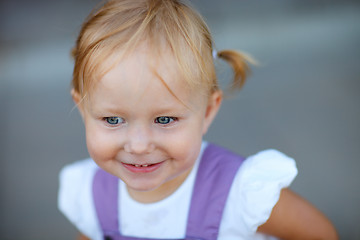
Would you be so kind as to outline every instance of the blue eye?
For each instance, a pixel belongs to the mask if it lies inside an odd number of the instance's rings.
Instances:
[[[176,118],[172,117],[164,116],[160,116],[162,117],[158,117],[155,119],[155,123],[164,124],[162,125],[168,124],[176,120]]]
[[[122,118],[118,117],[105,117],[106,122],[111,125],[116,125],[124,122],[124,120]]]

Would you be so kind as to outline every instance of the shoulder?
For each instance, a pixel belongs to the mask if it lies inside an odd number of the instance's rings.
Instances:
[[[72,198],[77,197],[84,192],[85,189],[90,185],[91,185],[92,179],[98,167],[96,165],[91,159],[87,159],[79,161],[67,165],[62,168],[59,175],[59,207],[64,206],[61,204],[66,204],[73,200]]]
[[[92,185],[93,177],[98,167],[91,159],[85,159],[65,166],[60,172],[59,177],[58,207],[58,209],[67,217],[69,221],[77,227],[79,231],[88,236],[96,236],[99,228],[98,225],[92,197]]]
[[[80,179],[90,174],[94,173],[97,168],[97,166],[93,161],[93,160],[89,158],[87,159],[81,160],[67,165],[62,168],[59,175],[60,179],[60,184],[62,180],[66,180],[70,178],[75,180]]]
[[[240,167],[235,177],[230,191],[225,209],[224,216],[225,224],[229,224],[229,227],[237,228],[243,232],[238,234],[254,234],[259,226],[265,222],[269,218],[273,208],[279,199],[281,189],[288,187],[297,175],[297,170],[295,160],[289,157],[283,153],[273,149],[268,149],[257,153],[251,156],[247,157]]]
[[[278,181],[282,180],[283,184],[287,185],[290,184],[293,179],[297,174],[296,163],[294,159],[277,150],[273,149],[268,149],[259,152],[253,155],[248,157],[244,162],[241,167],[238,174],[241,180],[246,180],[250,178],[249,180],[258,182],[269,181]],[[284,180],[287,179],[287,181]]]

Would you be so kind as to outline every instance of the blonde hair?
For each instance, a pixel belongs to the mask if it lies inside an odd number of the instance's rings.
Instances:
[[[165,46],[169,48],[177,63],[183,78],[192,88],[203,87],[208,95],[219,88],[215,70],[213,54],[213,43],[209,29],[200,14],[180,0],[109,0],[102,6],[90,14],[82,27],[75,46],[72,52],[75,62],[73,74],[72,88],[83,97],[95,81],[103,76],[113,65],[107,63],[110,59],[117,59],[116,53],[121,49],[130,52],[145,40],[150,44],[152,51],[159,52]],[[216,56],[228,62],[234,71],[234,76],[232,84],[232,89],[240,89],[243,85],[249,70],[246,57],[239,52],[232,50],[224,50],[217,52]]]

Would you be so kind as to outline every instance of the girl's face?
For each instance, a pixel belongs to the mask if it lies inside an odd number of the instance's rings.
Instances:
[[[203,135],[207,130],[215,115],[221,103],[221,92],[216,92],[209,97],[198,92],[190,91],[186,84],[178,77],[176,64],[171,57],[166,61],[152,62],[146,48],[144,46],[125,58],[102,78],[89,93],[87,98],[79,105],[85,124],[88,151],[93,159],[101,168],[123,180],[126,184],[130,195],[136,200],[143,202],[152,202],[161,200],[172,193],[179,187],[191,170],[199,154]],[[78,103],[80,99],[77,93],[73,93],[74,100]],[[150,64],[157,67],[153,72]]]

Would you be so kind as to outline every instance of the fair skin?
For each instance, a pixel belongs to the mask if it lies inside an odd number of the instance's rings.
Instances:
[[[222,95],[220,91],[213,92],[210,96],[200,91],[191,90],[180,78],[176,63],[171,58],[158,62],[151,58],[145,44],[120,62],[96,83],[94,88],[88,91],[87,97],[83,99],[77,92],[72,91],[73,99],[77,103],[85,124],[87,145],[90,155],[101,168],[123,180],[126,184],[130,196],[137,201],[145,203],[160,201],[173,193],[183,182],[191,170],[198,156],[203,136],[207,131],[219,108],[222,100]],[[287,189],[282,191],[280,198],[267,222],[259,227],[258,231],[280,237],[284,239],[337,239],[335,231],[330,222],[318,211],[307,202]],[[79,239],[87,239],[84,235]],[[167,56],[172,54],[166,51]]]
[[[87,145],[90,155],[101,168],[123,180],[126,184],[130,195],[137,201],[145,203],[158,201],[170,195],[179,187],[191,170],[200,150],[202,139],[214,117],[221,103],[221,91],[214,92],[208,99],[205,93],[198,92],[194,94],[183,81],[178,80],[180,76],[177,72],[176,62],[162,60],[162,64],[157,64],[147,52],[147,48],[143,46],[109,71],[95,86],[88,94],[87,98],[79,105],[85,124]],[[75,102],[80,103],[80,97],[74,91],[73,95]],[[158,66],[155,73],[152,65]],[[170,88],[173,94],[168,90],[166,86]]]
[[[339,238],[335,229],[331,222],[317,209],[307,201],[295,193],[288,189],[282,189],[279,200],[273,209],[269,219],[263,225],[259,226],[258,231],[264,233],[283,239],[300,240],[314,239],[325,240],[335,240]]]

